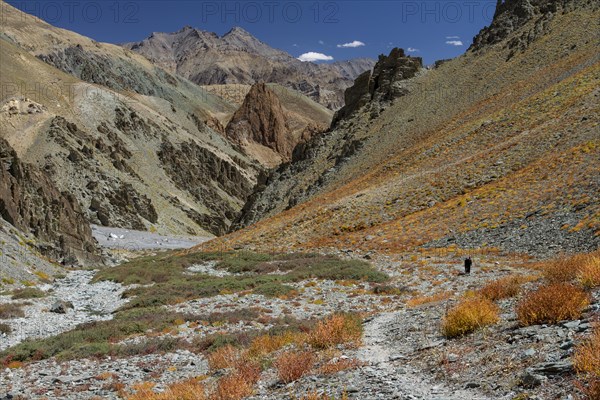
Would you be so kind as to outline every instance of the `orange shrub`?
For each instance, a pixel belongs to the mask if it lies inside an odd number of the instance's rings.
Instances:
[[[493,301],[516,296],[520,291],[523,278],[516,276],[509,276],[494,281],[487,284],[478,291],[480,295],[488,299]]]
[[[546,323],[556,323],[563,320],[578,318],[581,314],[582,310],[589,304],[589,297],[584,291],[570,284],[562,283],[558,283],[546,286],[543,286],[536,290],[527,294],[519,303],[516,310],[518,319],[523,326]]]
[[[230,345],[228,345],[219,348],[210,354],[208,356],[208,363],[210,368],[215,370],[228,368],[232,368],[239,360],[241,356],[240,350]]]
[[[299,333],[286,332],[284,335],[262,335],[254,338],[249,348],[249,354],[252,356],[263,356],[278,350],[287,344],[299,341]]]
[[[442,322],[442,331],[445,336],[450,338],[460,336],[474,331],[488,325],[496,323],[499,319],[498,315],[499,311],[498,307],[489,299],[478,297],[473,297],[465,300],[461,303],[449,310]]]
[[[135,393],[126,397],[129,400],[206,400],[205,386],[193,379],[192,379],[172,384],[162,393],[157,393],[152,390],[155,384],[147,382],[143,382],[134,386]]]
[[[600,379],[600,328],[596,328],[590,337],[577,346],[573,359],[574,366],[577,372],[590,374]]]
[[[545,278],[551,283],[571,282],[577,278],[583,270],[594,271],[593,266],[595,264],[597,269],[600,261],[600,250],[593,253],[577,254],[569,257],[565,256],[562,256],[546,263],[542,266],[542,271]]]
[[[280,380],[285,383],[290,383],[300,378],[311,370],[315,362],[315,356],[313,352],[307,351],[289,351],[281,354],[274,363],[277,370],[277,373]]]
[[[319,349],[329,348],[341,344],[350,343],[358,345],[362,337],[362,321],[358,316],[347,314],[335,314],[318,323],[308,336],[308,343],[313,347]]]
[[[326,393],[320,394],[319,393],[312,391],[314,392],[310,392],[303,396],[300,400],[335,400],[335,398],[336,397],[325,394]],[[344,391],[339,398],[339,400],[347,400],[349,399],[347,393]]]
[[[419,296],[409,299],[406,303],[407,306],[412,308],[421,305],[436,302],[442,301],[450,298],[453,293],[448,291],[444,291],[428,296]]]
[[[577,273],[576,279],[579,285],[587,289],[591,289],[600,286],[600,255],[589,255],[586,259],[582,264]]]
[[[215,391],[211,396],[211,400],[240,400],[252,394],[253,392],[253,384],[247,381],[242,374],[235,372],[235,373],[225,376],[219,379]]]
[[[596,377],[589,378],[587,382],[576,381],[575,383],[578,388],[582,392],[583,396],[582,400],[596,400],[600,399],[600,378]]]
[[[341,371],[357,368],[361,364],[357,359],[353,358],[346,358],[344,359],[339,359],[335,361],[331,361],[325,364],[319,368],[319,373],[327,375],[337,373]]]

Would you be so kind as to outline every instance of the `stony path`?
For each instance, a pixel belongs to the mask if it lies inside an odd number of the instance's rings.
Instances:
[[[366,388],[369,392],[364,398],[414,399],[441,400],[481,400],[489,398],[478,394],[471,390],[454,390],[439,384],[435,384],[426,380],[421,373],[403,362],[409,358],[408,351],[413,352],[414,348],[405,342],[397,340],[397,332],[402,329],[402,312],[392,312],[379,314],[365,323],[363,339],[365,345],[357,352],[358,359],[368,364],[370,367],[365,368],[363,377],[365,382],[354,382],[355,386]]]
[[[0,335],[0,350],[4,349],[17,344],[28,338],[42,338],[52,336],[71,329],[80,324],[97,320],[106,320],[112,318],[112,312],[126,302],[120,297],[125,289],[122,285],[108,281],[95,283],[90,283],[96,271],[87,271],[79,270],[69,272],[66,277],[50,284],[37,287],[49,294],[45,298],[25,300],[32,305],[24,306],[25,317],[0,321],[9,324],[12,330],[10,335]],[[73,303],[73,309],[68,309],[65,314],[54,313],[48,311],[57,300]],[[0,296],[0,303],[12,302],[9,296]]]

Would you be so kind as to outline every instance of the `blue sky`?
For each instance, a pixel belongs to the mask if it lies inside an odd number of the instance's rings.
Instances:
[[[471,43],[474,35],[491,21],[497,0],[469,1],[403,1],[317,1],[313,0],[287,1],[266,0],[262,1],[141,0],[62,0],[52,1],[8,0],[10,4],[39,17],[54,25],[75,31],[99,41],[117,43],[142,40],[152,32],[174,32],[187,25],[222,35],[235,26],[240,26],[264,42],[298,57],[304,54],[306,59],[322,58],[342,60],[360,57],[376,58],[379,54],[388,53],[392,47],[402,47],[413,55],[423,57],[427,65],[439,59],[450,58],[463,54]]]

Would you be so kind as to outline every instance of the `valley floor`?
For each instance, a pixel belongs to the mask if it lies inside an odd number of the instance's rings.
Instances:
[[[475,267],[471,276],[460,275],[462,258],[459,254],[437,255],[432,252],[398,256],[378,256],[371,261],[378,270],[388,274],[392,279],[384,285],[362,281],[307,279],[292,283],[293,293],[288,296],[267,296],[249,292],[229,293],[223,290],[219,295],[184,301],[167,307],[173,314],[196,315],[161,331],[132,336],[118,343],[132,349],[130,354],[77,359],[49,359],[24,363],[8,361],[0,375],[0,398],[59,398],[72,399],[117,398],[135,392],[141,382],[152,382],[153,390],[160,392],[175,382],[200,376],[208,382],[223,375],[224,371],[211,371],[206,358],[200,350],[202,340],[217,335],[251,336],[253,332],[263,332],[276,327],[281,318],[292,318],[298,321],[322,318],[336,312],[358,312],[364,317],[361,346],[338,346],[328,351],[320,369],[288,384],[281,383],[274,368],[269,366],[262,372],[251,399],[297,399],[309,393],[334,395],[357,399],[565,399],[573,393],[576,378],[571,360],[575,345],[590,334],[599,314],[600,290],[592,291],[592,302],[579,320],[551,325],[519,326],[514,307],[523,295],[498,301],[500,322],[457,339],[448,339],[441,335],[441,321],[450,308],[489,282],[508,276],[523,278],[523,293],[539,285],[539,274],[527,258],[489,254],[475,257]],[[0,320],[18,332],[1,337],[2,349],[24,339],[54,335],[79,323],[110,318],[110,313],[124,303],[121,296],[126,286],[105,281],[90,284],[93,271],[74,271],[53,284],[39,287],[48,297],[26,299],[25,317]],[[214,267],[214,262],[209,261],[187,267],[185,274],[224,277],[233,274]],[[55,298],[71,301],[75,307],[64,314],[51,314],[48,309]],[[322,372],[327,360],[352,360],[352,366],[337,372]],[[149,342],[167,338],[177,344],[167,348],[148,346]],[[0,305],[24,302],[0,296]],[[283,274],[278,269],[270,274]]]

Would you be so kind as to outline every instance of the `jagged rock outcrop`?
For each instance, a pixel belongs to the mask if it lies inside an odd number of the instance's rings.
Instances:
[[[252,86],[243,103],[233,116],[226,128],[226,136],[231,140],[242,145],[256,143],[271,149],[280,155],[284,161],[289,161],[296,142],[292,136],[280,101],[276,94],[263,83],[259,83]]]
[[[47,256],[60,260],[65,264],[87,264],[98,263],[100,259],[91,231],[89,224],[84,217],[79,205],[74,196],[64,192],[60,192],[46,173],[31,165],[21,162],[16,153],[6,140],[0,137],[0,215],[8,222],[20,230],[28,234],[32,234],[37,238],[40,251]]]
[[[360,73],[373,67],[375,61],[367,58],[337,62],[329,64],[317,64],[309,62],[302,62],[286,52],[272,48],[238,26],[222,36],[187,26],[177,32],[169,33],[154,33],[146,39],[140,42],[125,44],[125,47],[146,57],[156,65],[186,78],[200,85],[231,84],[253,84],[259,82],[277,83],[301,92],[315,101],[333,110],[339,109],[343,104],[343,92]]]
[[[184,142],[177,146],[164,138],[163,144],[157,154],[167,174],[180,189],[188,191],[196,200],[206,206],[208,213],[202,214],[190,209],[185,209],[188,216],[211,233],[218,235],[225,233],[231,222],[237,217],[238,211],[252,192],[254,184],[251,180],[235,163],[244,163],[240,160],[229,160],[217,157],[213,152],[192,141]],[[219,193],[224,193],[230,198],[225,198]],[[245,166],[250,169],[249,165]]]
[[[522,27],[531,20],[535,20],[535,26],[518,36],[512,38],[508,44],[509,48],[522,51],[534,40],[547,32],[549,22],[557,13],[588,5],[599,4],[593,0],[497,0],[497,5],[492,23],[487,27],[483,29],[474,37],[473,42],[469,49],[471,51],[479,51],[490,45],[500,42]]]
[[[414,77],[423,66],[421,57],[416,57],[406,56],[403,49],[398,48],[394,48],[388,56],[380,55],[379,60],[372,71],[367,71],[360,75],[355,81],[354,85],[347,89],[345,93],[345,106],[337,112],[331,126],[335,126],[339,121],[348,117],[363,107],[368,104],[372,104],[371,110],[375,115],[379,113],[381,108],[398,97],[407,93],[407,90],[402,86],[401,81]]]

